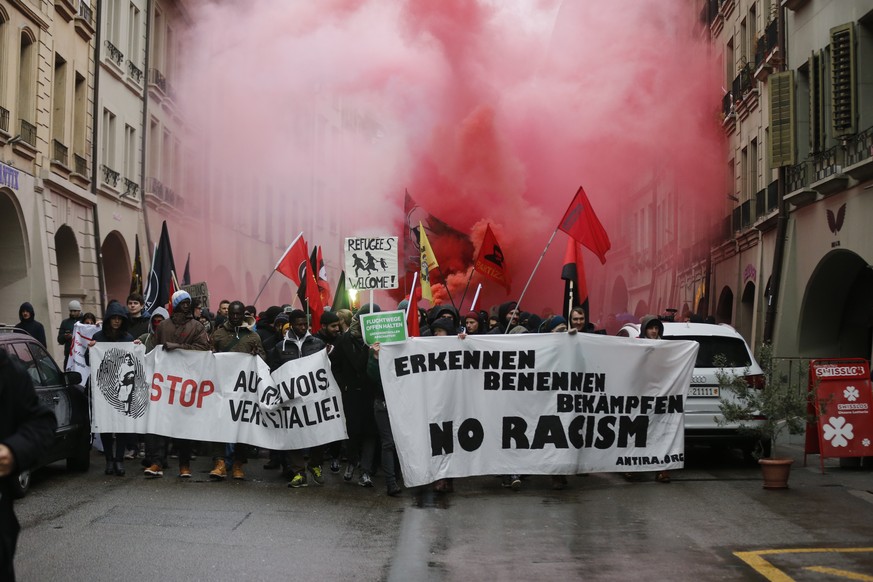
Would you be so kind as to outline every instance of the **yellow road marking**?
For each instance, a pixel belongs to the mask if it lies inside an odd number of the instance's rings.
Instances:
[[[803,569],[820,573],[829,574],[852,580],[856,580],[868,582],[873,582],[873,576],[857,573],[839,569],[820,566],[810,566]]]
[[[793,579],[762,556],[771,555],[810,553],[852,553],[873,552],[873,547],[863,547],[861,548],[805,548],[773,549],[744,552],[734,552],[734,554],[771,582],[793,582]],[[873,581],[873,577],[866,577],[852,579]],[[854,576],[864,576],[849,572],[845,572]]]

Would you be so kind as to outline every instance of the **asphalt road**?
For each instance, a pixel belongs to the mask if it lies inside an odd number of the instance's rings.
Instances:
[[[570,477],[568,490],[553,491],[549,477],[529,476],[518,493],[501,487],[498,477],[456,479],[454,494],[407,490],[400,498],[387,497],[380,477],[374,489],[365,489],[327,472],[325,485],[291,490],[275,471],[262,470],[263,460],[250,462],[247,481],[209,482],[209,463],[201,458],[194,462],[195,478],[185,482],[171,476],[149,481],[138,475],[137,463],[129,460],[127,477],[105,477],[97,453],[89,474],[67,474],[59,463],[37,473],[30,495],[16,504],[23,531],[15,564],[20,580],[257,580],[316,579],[325,580],[764,580],[873,580],[873,472],[834,468],[821,475],[816,456],[807,469],[795,464],[789,491],[763,491],[758,469],[725,452],[692,449],[685,470],[674,472],[672,484],[626,482],[617,473]],[[798,456],[799,449],[784,446],[782,452]]]

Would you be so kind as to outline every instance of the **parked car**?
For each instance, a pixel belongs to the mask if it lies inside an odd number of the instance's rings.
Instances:
[[[6,350],[8,354],[21,363],[31,378],[40,401],[52,409],[57,419],[57,427],[53,445],[39,460],[33,470],[65,458],[68,470],[86,471],[90,466],[91,446],[89,408],[86,393],[81,384],[82,378],[78,372],[62,372],[52,357],[39,342],[23,330],[3,325],[0,329],[0,349]],[[17,481],[13,485],[13,493],[20,497],[25,495],[30,486],[31,470],[20,471]]]
[[[722,355],[730,365],[724,371],[744,377],[750,385],[764,390],[764,374],[743,337],[731,326],[723,324],[665,322],[663,338],[667,340],[694,340],[700,345],[685,403],[685,441],[690,444],[721,445],[741,449],[750,461],[756,454],[769,457],[771,444],[741,429],[737,423],[724,423],[719,404],[721,398],[730,398],[731,394],[720,394],[716,373],[718,369],[715,363],[716,356]],[[627,337],[639,337],[639,324],[624,324],[617,335]]]

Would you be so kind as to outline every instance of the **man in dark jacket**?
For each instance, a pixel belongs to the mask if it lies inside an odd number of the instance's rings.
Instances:
[[[498,309],[498,325],[489,331],[489,334],[504,334],[508,332],[519,324],[519,312],[517,308],[517,302],[511,301],[500,305]]]
[[[308,330],[308,319],[306,313],[300,309],[296,309],[289,314],[290,326],[284,338],[275,345],[268,356],[267,362],[273,372],[289,361],[314,354],[326,348],[326,344],[319,337],[311,335]],[[289,451],[292,478],[288,485],[293,488],[304,487],[308,485],[304,455],[304,451]],[[308,467],[315,483],[319,485],[324,483],[322,469],[324,446],[310,448]]]
[[[15,582],[14,557],[20,526],[14,514],[10,483],[19,471],[31,468],[53,441],[56,427],[56,417],[50,409],[40,404],[30,377],[18,363],[14,362],[5,350],[0,349],[0,580]]]
[[[15,327],[24,330],[38,341],[45,347],[47,347],[45,332],[43,325],[35,320],[35,313],[32,304],[28,302],[24,302],[19,309],[19,315],[20,321]]]
[[[165,350],[183,349],[201,351],[210,351],[209,337],[203,324],[193,318],[191,297],[186,291],[176,291],[171,298],[173,312],[171,316],[160,323],[155,334],[155,344],[163,346]],[[158,435],[146,435],[146,459],[149,465],[144,471],[145,477],[160,477],[167,465],[166,454],[168,438]],[[192,440],[175,439],[179,460],[179,478],[191,478],[190,462],[192,447]]]
[[[144,299],[142,294],[138,293],[131,293],[127,298],[127,303],[126,301],[129,324],[128,332],[136,339],[141,335],[148,332],[150,320],[150,314],[144,310]]]
[[[60,325],[57,339],[57,343],[64,346],[64,357],[63,368],[65,371],[72,346],[73,332],[75,324],[80,321],[81,315],[81,306],[80,302],[76,300],[71,300],[68,305],[69,313],[69,317],[63,320]]]

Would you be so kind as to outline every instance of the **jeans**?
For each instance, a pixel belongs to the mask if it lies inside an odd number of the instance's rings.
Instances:
[[[396,485],[395,458],[395,446],[386,403],[384,400],[375,399],[374,402],[374,415],[381,443],[381,463],[382,469],[385,475],[385,481],[387,486]]]

